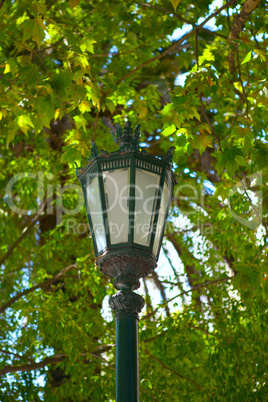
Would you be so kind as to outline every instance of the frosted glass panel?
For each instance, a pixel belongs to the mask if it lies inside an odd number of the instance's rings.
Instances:
[[[128,241],[129,223],[129,190],[130,168],[125,168],[109,171],[104,171],[103,174],[104,187],[106,199],[108,222],[111,244],[123,243]]]
[[[98,252],[99,252],[106,248],[107,246],[105,232],[103,219],[101,202],[100,198],[98,182],[98,175],[86,186],[86,193],[88,204],[89,209],[93,227],[93,231],[95,235]]]
[[[153,250],[154,254],[157,255],[159,247],[159,243],[162,239],[161,240],[161,235],[163,227],[168,206],[169,206],[169,192],[168,187],[166,182],[165,182],[162,194],[162,198],[161,200],[159,213],[158,217],[157,226],[155,229],[155,233],[156,232],[154,241]]]
[[[149,246],[152,230],[152,226],[155,212],[156,198],[159,186],[160,176],[156,174],[140,169],[136,168],[135,189],[135,218],[134,225],[134,242],[145,246]]]

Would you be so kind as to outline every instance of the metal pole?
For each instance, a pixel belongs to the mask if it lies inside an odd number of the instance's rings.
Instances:
[[[144,299],[139,295],[129,290],[123,290],[110,298],[109,304],[116,314],[115,318],[116,320],[116,402],[139,402],[139,375],[138,352],[138,314],[144,306]]]

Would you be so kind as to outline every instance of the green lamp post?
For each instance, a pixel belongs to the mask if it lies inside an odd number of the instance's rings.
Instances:
[[[82,186],[97,264],[102,273],[114,279],[113,286],[120,291],[111,297],[109,303],[111,308],[115,311],[116,327],[116,402],[139,402],[138,342],[138,314],[144,306],[144,299],[132,291],[140,287],[139,279],[151,273],[156,267],[163,237],[174,185],[176,181],[170,166],[172,156],[173,146],[168,152],[166,157],[161,156],[157,157],[150,155],[144,150],[139,147],[139,125],[132,134],[131,124],[127,122],[123,131],[118,124],[113,135],[115,142],[120,146],[119,150],[111,153],[99,151],[92,141],[91,157],[86,168],[77,168],[77,174]]]

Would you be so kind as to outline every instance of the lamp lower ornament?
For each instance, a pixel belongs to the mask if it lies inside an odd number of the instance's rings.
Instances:
[[[139,279],[144,277],[151,273],[156,267],[156,262],[152,257],[148,256],[141,256],[133,254],[118,254],[103,255],[96,260],[100,270],[103,274],[113,278],[114,282],[113,284],[116,289],[121,290],[135,290],[139,288],[140,284]]]
[[[116,320],[119,316],[132,314],[134,315],[138,318],[138,313],[140,313],[145,304],[143,297],[131,291],[125,291],[123,290],[110,297],[109,302],[110,307],[111,307],[116,314]]]

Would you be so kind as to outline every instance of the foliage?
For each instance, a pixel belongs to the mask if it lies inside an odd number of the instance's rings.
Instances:
[[[183,401],[264,401],[267,394],[267,277],[268,208],[267,163],[268,159],[267,112],[268,98],[267,67],[267,3],[258,1],[182,1],[154,0],[141,2],[64,0],[4,1],[0,2],[1,24],[0,97],[1,153],[1,278],[1,401],[114,401],[115,365],[115,327],[101,310],[103,298],[114,292],[111,284],[95,267],[92,243],[87,229],[85,209],[79,203],[74,163],[84,166],[90,154],[90,140],[95,140],[98,147],[108,151],[117,149],[110,133],[115,124],[129,119],[133,126],[141,123],[144,141],[152,155],[162,154],[175,145],[174,170],[181,175],[175,191],[163,248],[168,274],[159,268],[153,276],[146,278],[142,290],[146,298],[146,310],[140,319],[140,372],[142,401]],[[162,297],[158,306],[152,299],[157,291]]]

